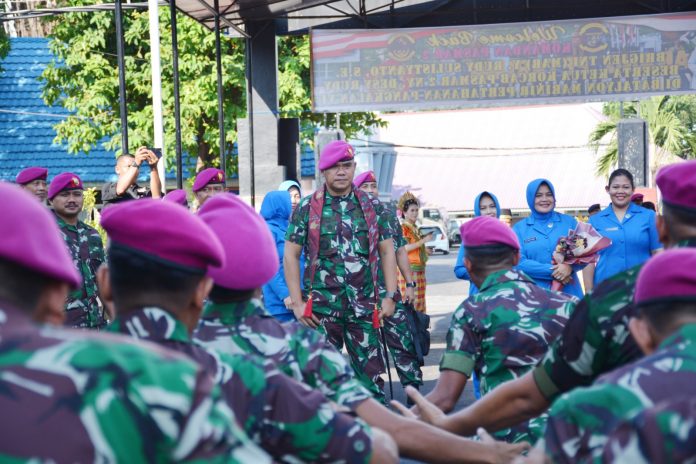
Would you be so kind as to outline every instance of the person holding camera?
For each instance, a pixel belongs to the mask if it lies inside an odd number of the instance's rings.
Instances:
[[[157,169],[157,164],[162,155],[157,155],[157,149],[151,149],[144,147],[139,147],[134,155],[128,154],[124,154],[119,156],[116,161],[115,171],[118,176],[118,181],[106,183],[102,188],[102,201],[105,207],[125,201],[147,197],[160,198],[162,189],[161,183]],[[143,187],[136,183],[143,163],[150,168],[150,181],[149,188]]]

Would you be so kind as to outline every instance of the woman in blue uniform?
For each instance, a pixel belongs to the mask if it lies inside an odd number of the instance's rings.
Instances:
[[[484,191],[479,194],[475,199],[474,204],[474,209],[475,217],[482,216],[488,216],[498,218],[500,217],[500,206],[497,197],[490,192]],[[464,263],[464,258],[465,244],[461,243],[454,270],[455,276],[459,279],[470,281],[469,275]],[[470,282],[469,289],[469,297],[479,292],[474,282]]]
[[[632,174],[624,169],[616,169],[610,176],[606,190],[609,195],[611,203],[603,210],[590,218],[590,224],[602,235],[611,239],[612,243],[609,247],[599,252],[600,258],[594,269],[593,286],[618,273],[643,263],[653,254],[660,250],[662,246],[659,241],[656,226],[655,212],[636,204],[631,201],[634,190],[634,182]]]
[[[526,194],[527,202],[531,211],[531,215],[525,219],[518,222],[513,228],[521,244],[521,259],[517,268],[532,278],[536,284],[544,288],[550,288],[553,279],[565,284],[562,292],[582,298],[583,293],[577,273],[584,265],[552,264],[552,254],[560,238],[566,235],[577,226],[577,221],[572,217],[554,211],[556,203],[554,188],[550,181],[543,179],[536,179],[528,184]]]

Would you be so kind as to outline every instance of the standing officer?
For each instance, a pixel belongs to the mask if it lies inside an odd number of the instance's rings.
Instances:
[[[192,190],[200,208],[208,199],[214,196],[225,192],[225,176],[222,170],[215,168],[207,168],[198,173],[192,186]]]
[[[475,371],[480,380],[482,395],[503,383],[518,377],[528,371],[545,355],[549,345],[561,331],[571,313],[575,300],[570,296],[538,287],[525,273],[513,269],[519,262],[520,245],[515,233],[497,218],[486,216],[479,216],[461,226],[462,242],[466,248],[465,264],[472,280],[480,292],[470,297],[459,306],[453,315],[446,341],[447,346],[440,363],[440,378],[428,398],[445,411],[451,410],[459,398],[467,381]],[[510,442],[533,441],[539,437],[544,427],[545,417],[496,434],[497,438]]]
[[[629,320],[637,314],[633,299],[635,284],[641,265],[614,276],[601,283],[578,303],[562,333],[555,341],[542,361],[530,372],[519,378],[501,385],[476,403],[448,417],[418,398],[419,407],[428,421],[456,433],[467,435],[474,433],[478,427],[495,430],[516,424],[543,413],[559,395],[578,387],[591,385],[599,376],[636,360],[642,355],[628,327]],[[656,183],[661,192],[663,200],[663,215],[657,217],[657,228],[660,241],[666,248],[696,247],[696,159],[671,165],[661,169],[656,177]]]
[[[102,223],[110,238],[108,266],[99,270],[100,287],[107,302],[113,300],[117,315],[109,330],[154,343],[185,354],[203,366],[220,386],[229,405],[249,436],[261,446],[277,461],[334,462],[343,460],[347,462],[388,461],[390,448],[396,461],[396,448],[392,440],[383,433],[374,430],[374,437],[368,428],[351,417],[335,411],[331,403],[321,394],[281,374],[270,361],[256,356],[225,354],[196,345],[190,335],[196,325],[212,281],[205,276],[208,266],[206,259],[219,256],[223,263],[226,259],[218,239],[200,219],[177,206],[162,202],[147,200],[127,204],[106,210]],[[229,216],[223,209],[222,218],[230,229],[238,226],[239,217]],[[264,276],[272,275],[273,268],[263,268]]]
[[[407,309],[403,303],[398,302],[393,317],[384,319],[384,329],[389,350],[392,356],[397,373],[403,386],[412,386],[418,390],[423,383],[422,373],[414,341],[414,336],[409,327]],[[394,232],[393,238],[396,255],[397,265],[406,282],[405,300],[413,302],[415,295],[415,283],[412,278],[410,265],[405,247],[407,242],[403,236],[402,230],[395,212],[385,205],[385,209],[390,217],[391,228]],[[355,187],[378,198],[379,192],[376,177],[373,171],[367,171],[355,177],[353,183]],[[386,292],[384,285],[384,277],[380,271],[380,296],[384,296]]]
[[[117,182],[111,182],[107,183],[102,186],[102,200],[105,207],[125,201],[147,197],[160,198],[162,190],[161,181],[157,169],[158,158],[153,152],[144,147],[139,147],[134,156],[130,154],[124,154],[119,156],[116,161],[115,171],[118,176]],[[143,163],[150,167],[150,177],[149,188],[142,187],[136,183]]]
[[[301,201],[294,214],[287,231],[284,262],[286,279],[292,302],[292,308],[298,321],[312,328],[320,327],[334,345],[340,348],[344,340],[350,357],[351,364],[359,379],[375,397],[384,401],[383,380],[380,374],[385,371],[378,331],[381,319],[392,315],[398,300],[395,255],[389,218],[380,202],[352,185],[356,165],[353,147],[344,141],[337,140],[330,143],[322,150],[319,165],[326,182],[324,187]],[[303,246],[308,260],[304,284],[310,298],[306,305],[301,292],[299,261]],[[378,268],[380,264],[385,278],[386,296],[379,301]]]
[[[48,193],[48,197],[53,207],[60,230],[71,254],[72,258],[82,277],[82,286],[70,294],[66,302],[66,326],[78,328],[103,328],[107,322],[98,293],[96,271],[105,260],[102,239],[97,231],[79,219],[79,215],[83,207],[83,185],[81,179],[75,174],[67,172],[56,176],[51,183]]]
[[[27,190],[38,198],[43,203],[45,203],[47,199],[47,175],[48,171],[46,168],[38,167],[29,167],[19,172],[15,180],[16,184]]]
[[[212,462],[267,463],[270,459],[246,437],[209,376],[201,367],[177,354],[119,337],[99,333],[36,325],[36,322],[58,321],[64,317],[64,303],[69,288],[78,288],[82,282],[51,213],[16,186],[0,183],[0,197],[4,202],[4,214],[0,218],[0,350],[0,431],[0,455],[5,462]]]

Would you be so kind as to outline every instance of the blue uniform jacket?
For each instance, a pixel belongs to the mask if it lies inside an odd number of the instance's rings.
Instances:
[[[552,275],[552,254],[560,237],[565,236],[576,227],[577,222],[573,217],[553,211],[550,221],[542,223],[537,221],[531,216],[517,223],[513,228],[519,240],[521,247],[521,259],[517,268],[533,278],[536,284],[544,288],[549,289],[553,280]],[[564,287],[563,292],[582,299],[583,294],[579,279],[576,272],[584,267],[583,265],[574,265],[573,281]]]
[[[649,259],[653,252],[661,248],[656,227],[655,212],[631,203],[621,223],[617,218],[610,203],[609,206],[590,218],[589,222],[599,233],[612,241],[611,246],[599,252],[600,258],[595,270],[594,281],[595,286],[599,283],[616,274],[643,263]]]

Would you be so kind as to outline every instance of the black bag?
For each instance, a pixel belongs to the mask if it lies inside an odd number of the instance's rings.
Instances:
[[[421,366],[424,366],[424,357],[428,355],[430,348],[430,334],[429,330],[430,326],[430,316],[424,313],[416,311],[411,302],[405,303],[406,313],[410,331],[413,337],[417,357]]]

